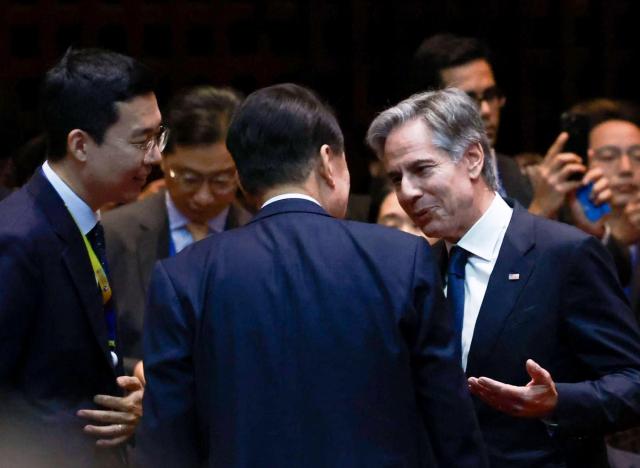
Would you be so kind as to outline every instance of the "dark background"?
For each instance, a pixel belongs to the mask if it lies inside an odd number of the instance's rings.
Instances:
[[[158,95],[161,107],[178,88],[194,84],[232,85],[246,94],[259,87],[283,81],[295,81],[313,87],[335,108],[345,134],[354,192],[368,191],[367,162],[372,156],[363,144],[365,131],[374,114],[403,97],[410,58],[424,37],[443,31],[475,36],[485,40],[494,52],[497,80],[507,96],[497,148],[508,155],[530,150],[544,153],[558,132],[560,112],[581,99],[602,96],[638,100],[640,84],[637,63],[639,48],[640,2],[633,0],[588,0],[382,1],[346,0],[263,1],[231,0],[208,1],[132,0],[3,0],[0,4],[0,115],[4,158],[38,132],[37,89],[44,72],[58,60],[68,46],[100,46],[133,55],[157,70],[160,86]]]

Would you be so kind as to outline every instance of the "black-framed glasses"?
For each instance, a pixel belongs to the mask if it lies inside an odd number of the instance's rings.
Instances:
[[[137,143],[131,143],[131,144],[145,153],[145,155],[151,152],[154,145],[156,145],[159,151],[162,152],[166,147],[170,131],[166,126],[160,126],[159,132],[153,135],[143,142]]]
[[[495,85],[486,89],[481,93],[477,93],[473,91],[469,91],[466,93],[476,104],[479,108],[481,106],[483,101],[485,101],[490,104],[494,104],[504,97],[503,93],[497,85]]]
[[[206,180],[212,193],[219,194],[227,194],[237,189],[236,169],[231,169],[206,175],[192,170],[180,168],[169,168],[168,173],[169,177],[177,182],[182,190],[186,192],[197,192]]]

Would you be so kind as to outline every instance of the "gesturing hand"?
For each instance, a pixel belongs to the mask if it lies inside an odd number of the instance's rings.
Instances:
[[[584,174],[587,169],[579,156],[573,153],[566,153],[562,151],[569,137],[566,132],[562,132],[550,147],[541,163],[531,167],[528,172],[534,191],[534,196],[529,209],[531,213],[547,217],[554,217],[564,202],[567,194],[576,189],[581,185],[580,181],[570,180],[571,174]]]
[[[468,378],[469,388],[472,393],[497,410],[514,416],[532,418],[543,418],[549,415],[556,408],[558,397],[555,385],[549,372],[530,359],[526,363],[526,369],[531,378],[530,382],[525,386],[520,387],[506,384],[486,377],[477,378],[473,377]]]
[[[95,410],[83,409],[78,411],[77,415],[101,425],[88,424],[84,428],[85,432],[98,438],[96,445],[100,447],[112,447],[122,444],[132,436],[142,414],[143,385],[137,377],[121,376],[117,378],[118,385],[126,391],[126,396],[118,397],[107,395],[95,395],[94,402],[98,405],[108,409],[106,410]]]

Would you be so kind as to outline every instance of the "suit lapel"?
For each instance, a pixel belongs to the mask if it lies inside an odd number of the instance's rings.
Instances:
[[[169,225],[167,211],[165,203],[165,192],[161,191],[155,198],[152,205],[145,208],[145,212],[141,214],[139,228],[141,232],[137,239],[136,251],[140,281],[143,287],[148,284],[152,270],[156,260],[168,257],[169,253]]]
[[[516,206],[502,243],[496,264],[490,277],[474,330],[467,366],[467,375],[477,375],[477,369],[482,368],[482,362],[491,352],[501,333],[507,319],[513,312],[519,297],[535,266],[534,232],[533,217],[521,208]]]
[[[242,207],[238,201],[234,201],[230,206],[224,230],[228,230],[245,225],[251,219],[253,215],[249,211]]]
[[[113,369],[112,361],[108,345],[108,338],[101,296],[97,287],[92,267],[79,229],[62,200],[39,169],[29,182],[28,189],[33,195],[45,214],[52,228],[60,238],[64,245],[61,255],[62,260],[70,274],[76,293],[79,297],[98,344],[110,368]]]

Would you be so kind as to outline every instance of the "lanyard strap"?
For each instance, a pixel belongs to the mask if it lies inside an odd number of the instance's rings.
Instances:
[[[102,295],[103,305],[107,304],[111,298],[112,292],[104,269],[86,236],[82,234],[83,239],[91,262],[96,281]]]

